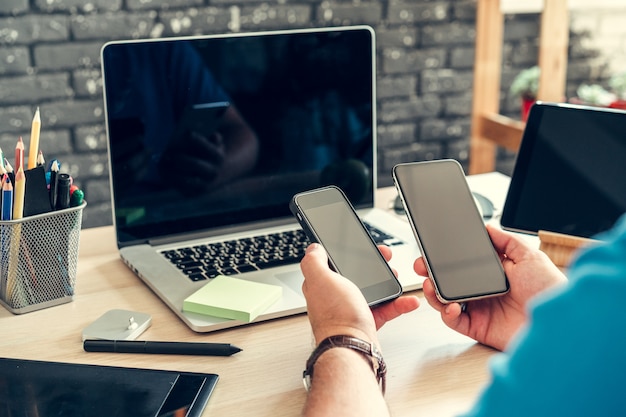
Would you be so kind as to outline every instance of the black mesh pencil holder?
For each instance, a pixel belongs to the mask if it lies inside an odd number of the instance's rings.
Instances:
[[[80,206],[27,217],[18,220],[0,221],[0,303],[14,314],[21,314],[73,301],[76,279],[82,212],[87,203],[83,202]]]

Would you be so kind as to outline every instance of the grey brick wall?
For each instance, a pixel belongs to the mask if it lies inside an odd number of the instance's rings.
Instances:
[[[379,185],[391,185],[391,168],[395,163],[453,156],[467,166],[468,156],[475,31],[475,0],[395,0],[379,1],[313,0],[150,0],[1,0],[0,5],[0,147],[10,154],[19,135],[28,136],[34,109],[40,105],[42,120],[41,146],[47,159],[58,158],[84,191],[89,204],[84,214],[83,228],[111,224],[108,176],[99,55],[100,47],[108,40],[308,27],[365,24],[373,26],[377,34],[378,82]],[[505,115],[518,115],[517,103],[507,93],[507,88],[516,72],[537,62],[538,15],[507,16],[504,51],[502,108]],[[591,69],[587,60],[595,54],[584,48],[584,37],[572,33],[569,78],[574,86],[592,76],[603,77],[603,72]],[[502,170],[509,169],[513,156],[503,152],[500,158]]]

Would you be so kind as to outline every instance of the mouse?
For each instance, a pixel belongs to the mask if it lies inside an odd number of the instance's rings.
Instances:
[[[486,197],[478,193],[472,192],[474,199],[483,219],[488,220],[492,218],[494,213],[494,206],[492,202]],[[405,209],[401,198],[398,194],[394,200],[393,205],[393,209],[396,214],[400,215],[405,214]]]

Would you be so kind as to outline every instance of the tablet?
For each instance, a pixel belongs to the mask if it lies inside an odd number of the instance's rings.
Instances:
[[[32,417],[72,416],[109,417],[153,417],[182,416],[191,417],[200,416],[219,378],[216,374],[209,374],[63,363],[0,358],[0,415]]]
[[[542,230],[583,237],[589,237],[611,228],[619,216],[626,211],[626,112],[612,109],[565,104],[544,103],[538,102],[531,109],[517,157],[502,215],[501,222],[504,229],[535,234]]]

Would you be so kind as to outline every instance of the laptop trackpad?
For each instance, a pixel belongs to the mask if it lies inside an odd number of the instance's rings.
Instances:
[[[297,271],[291,271],[293,272],[288,272],[276,274],[275,276],[284,286],[289,288],[299,295],[302,295],[302,285],[304,278],[301,272]]]

